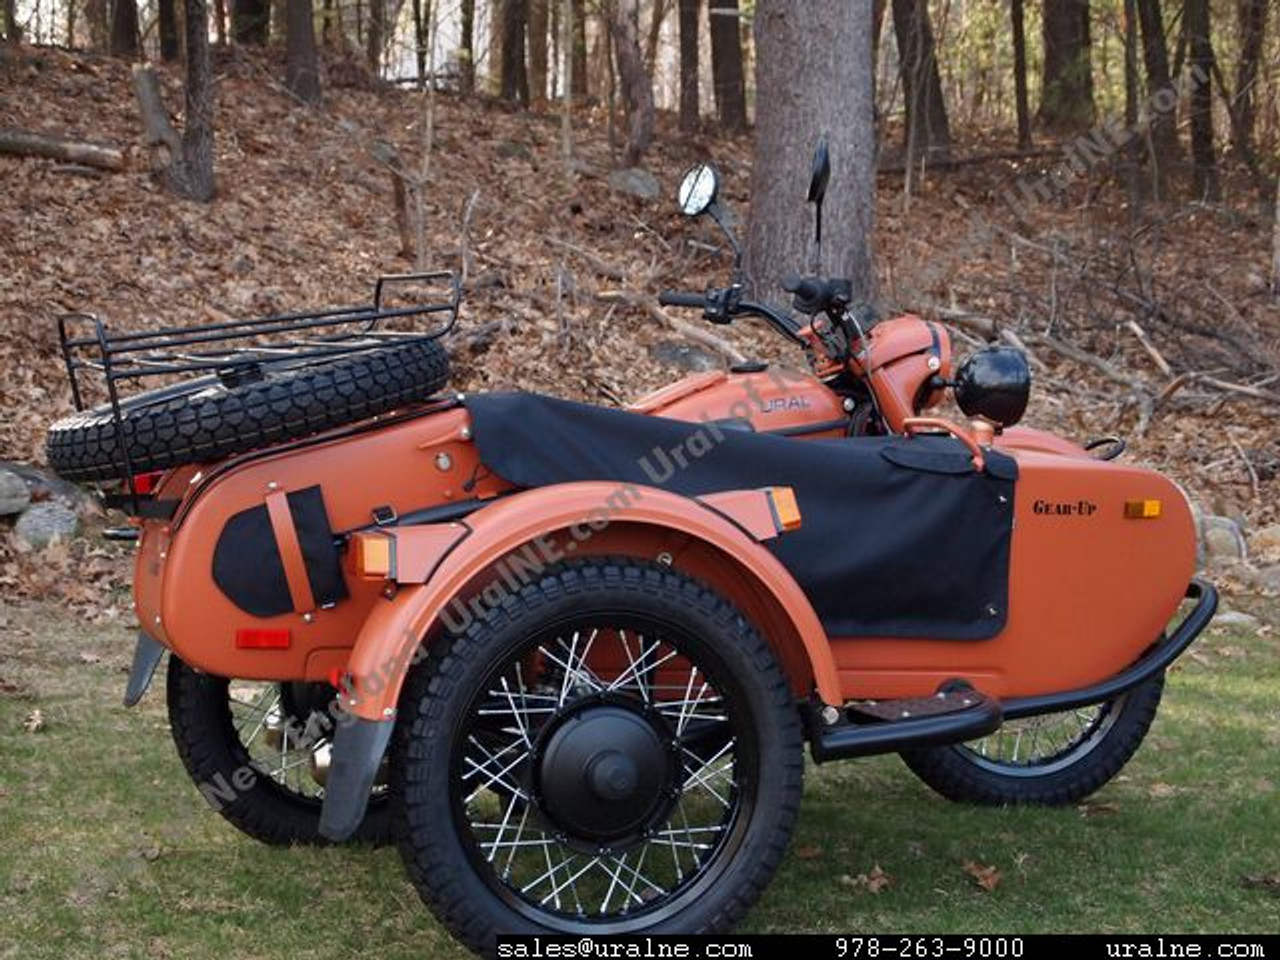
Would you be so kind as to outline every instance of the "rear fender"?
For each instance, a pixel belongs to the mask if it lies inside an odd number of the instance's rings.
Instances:
[[[809,681],[824,703],[841,703],[838,675],[825,631],[801,587],[760,542],[783,527],[764,529],[763,519],[774,504],[759,491],[733,491],[695,500],[648,487],[586,481],[537,489],[504,498],[444,530],[408,527],[384,534],[402,541],[395,552],[406,561],[387,600],[377,604],[361,630],[347,665],[351,681],[345,696],[347,713],[369,721],[392,720],[404,678],[439,623],[456,629],[551,564],[570,556],[628,553],[630,544],[636,556],[657,557],[646,551],[657,533],[691,542],[694,575],[709,570],[708,560],[720,571],[713,585],[736,584],[729,597],[749,601],[741,605],[777,652],[795,686]],[[805,677],[794,676],[800,666]]]

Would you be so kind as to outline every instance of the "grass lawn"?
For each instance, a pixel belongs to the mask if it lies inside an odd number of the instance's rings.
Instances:
[[[1280,923],[1280,631],[1213,628],[1170,675],[1159,717],[1145,745],[1122,775],[1083,806],[1058,810],[965,809],[933,795],[893,756],[810,769],[801,821],[786,863],[743,929],[749,932],[1275,932]],[[161,680],[132,712],[119,705],[133,640],[122,627],[88,627],[52,607],[0,608],[0,957],[296,958],[356,955],[368,949],[381,958],[465,957],[430,916],[403,875],[395,850],[272,850],[242,836],[208,809],[181,767],[168,734]],[[31,733],[27,722],[38,709],[44,728]],[[1274,605],[1258,612],[1276,622]]]

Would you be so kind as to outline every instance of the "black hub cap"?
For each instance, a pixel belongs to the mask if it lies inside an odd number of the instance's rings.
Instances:
[[[670,738],[642,713],[622,706],[590,703],[574,711],[553,729],[539,753],[535,769],[542,809],[552,823],[569,836],[610,846],[642,840],[646,825],[662,818],[673,793],[674,755]]]

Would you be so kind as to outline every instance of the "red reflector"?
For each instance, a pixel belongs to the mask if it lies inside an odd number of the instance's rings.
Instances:
[[[236,647],[243,649],[288,649],[291,644],[291,632],[287,629],[274,629],[242,628],[236,630]]]
[[[133,478],[133,484],[135,492],[140,495],[148,495],[154,492],[158,486],[159,482],[163,475],[163,471],[156,471],[135,475]]]

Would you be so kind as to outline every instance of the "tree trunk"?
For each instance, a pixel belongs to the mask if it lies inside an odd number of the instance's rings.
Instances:
[[[411,0],[411,11],[413,23],[414,37],[415,75],[417,90],[425,90],[427,67],[427,54],[426,37],[427,31],[425,18],[427,14],[423,7],[423,0]]]
[[[1045,0],[1043,17],[1044,69],[1042,96],[1039,114],[1042,122],[1049,126],[1070,129],[1085,127],[1093,122],[1095,114],[1093,95],[1089,7],[1089,0]]]
[[[1191,73],[1190,118],[1193,171],[1193,192],[1196,198],[1216,201],[1220,197],[1213,129],[1212,106],[1212,79],[1213,53],[1210,36],[1210,13],[1209,0],[1186,0],[1184,11],[1184,25],[1189,51],[1189,68]]]
[[[179,30],[176,12],[176,0],[158,0],[158,18],[159,48],[161,60],[165,62],[174,62],[180,57],[180,45]],[[74,0],[70,0],[68,8],[74,9]]]
[[[488,0],[489,6],[488,53],[487,74],[487,88],[489,93],[496,96],[502,91],[502,73],[505,8],[506,0]]]
[[[907,164],[909,168],[920,156],[944,161],[950,157],[950,134],[928,10],[927,0],[893,0],[892,4],[895,32],[899,48],[906,106],[907,130]]]
[[[825,209],[824,236],[828,252],[824,272],[852,280],[855,301],[873,301],[874,285],[870,244],[874,213],[876,149],[874,131],[871,19],[857,14],[848,0],[757,0],[755,23],[758,96],[747,265],[755,300],[779,297],[781,276],[805,268],[812,234],[812,217],[801,204],[816,139],[823,134],[828,138],[833,168]]]
[[[679,0],[679,40],[680,60],[679,77],[680,81],[679,126],[681,131],[689,133],[698,131],[700,115],[699,62],[699,27],[701,0]]]
[[[500,97],[510,103],[529,104],[529,80],[526,68],[525,50],[526,30],[528,19],[528,0],[502,0],[501,37],[501,75]]]
[[[638,36],[638,0],[614,0],[612,17],[610,22],[622,92],[628,116],[627,137],[623,153],[623,167],[637,167],[651,143],[654,125],[654,103],[651,79],[645,68]]]
[[[646,42],[644,57],[644,63],[651,76],[655,73],[657,66],[657,51],[661,37],[661,30],[668,11],[666,0],[650,0],[652,5],[650,27]]]
[[[16,5],[16,0],[4,0],[4,37],[10,42],[16,43],[21,42],[22,36],[17,20]]]
[[[61,138],[31,131],[8,127],[0,127],[0,153],[22,156],[34,156],[52,158],[68,163],[88,166],[113,171],[119,171],[125,169],[125,158],[122,151],[113,147],[81,141]]]
[[[572,6],[573,34],[573,55],[571,91],[573,97],[584,99],[588,96],[589,90],[586,24],[587,14],[584,0],[571,0]]]
[[[116,0],[112,24],[110,51],[112,55],[133,58],[137,58],[140,52],[138,10],[135,0]]]
[[[457,58],[459,69],[459,86],[462,93],[468,95],[473,93],[475,88],[475,49],[474,44],[475,0],[462,0],[460,8],[460,37]]]
[[[1253,158],[1253,141],[1258,101],[1259,63],[1263,49],[1268,0],[1237,0],[1237,9],[1241,50],[1237,68],[1235,95],[1236,108],[1233,113],[1232,136],[1234,150],[1243,158]]]
[[[192,199],[203,201],[212,200],[215,190],[213,164],[214,154],[214,90],[208,40],[208,20],[206,0],[185,0],[185,45],[187,53],[187,76],[181,181],[181,192]]]
[[[535,103],[544,103],[547,97],[549,65],[548,42],[549,16],[549,0],[528,0],[528,83],[530,100]]]
[[[215,34],[217,42],[220,46],[225,46],[227,42],[227,12],[225,0],[215,0]]]
[[[1125,106],[1124,111],[1125,126],[1127,130],[1136,130],[1139,122],[1138,106],[1139,94],[1137,16],[1135,0],[1124,0],[1123,11],[1124,69]],[[1135,220],[1142,201],[1141,179],[1139,172],[1140,156],[1139,152],[1140,142],[1137,136],[1129,138],[1124,147],[1122,163],[1128,196],[1130,218]]]
[[[1171,195],[1172,175],[1179,161],[1180,150],[1177,131],[1177,116],[1178,94],[1171,79],[1168,49],[1160,0],[1137,0],[1137,9],[1142,41],[1142,51],[1147,81],[1146,91],[1151,110],[1150,145],[1150,159],[1154,169],[1152,179],[1154,195],[1157,200],[1167,200]]]
[[[265,45],[269,40],[270,17],[270,0],[232,0],[231,31],[233,42],[243,45]]]
[[[1027,76],[1026,44],[1024,14],[1024,0],[1012,0],[1011,10],[1014,56],[1015,95],[1019,148],[1025,150],[1032,149],[1032,139]]]
[[[321,84],[314,30],[314,14],[311,0],[287,0],[286,15],[286,86],[299,100],[311,105],[319,105],[321,98]]]
[[[710,25],[713,84],[719,122],[723,129],[730,132],[744,132],[748,126],[746,109],[742,38],[740,29],[739,0],[710,0]]]
[[[368,25],[366,33],[366,57],[369,68],[375,76],[380,76],[385,31],[386,9],[386,0],[369,0],[369,12]]]

